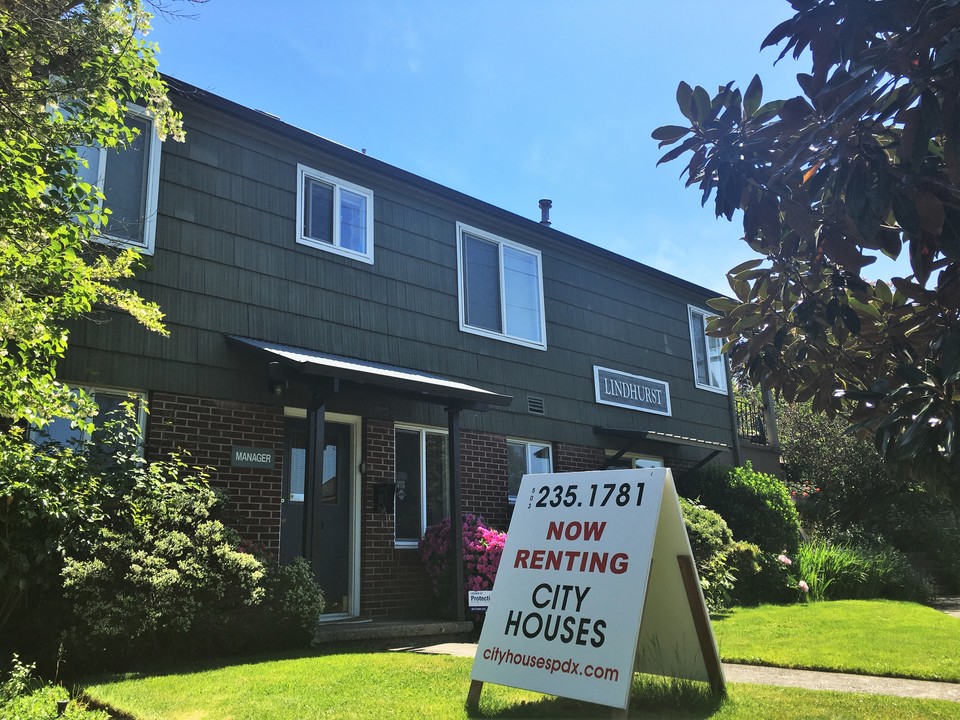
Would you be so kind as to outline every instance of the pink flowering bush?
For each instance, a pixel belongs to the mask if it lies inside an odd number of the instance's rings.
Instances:
[[[468,513],[463,515],[462,528],[465,586],[467,590],[487,590],[492,588],[503,551],[507,534],[488,527],[482,517]],[[453,583],[451,557],[451,538],[450,517],[427,528],[419,546],[420,554],[432,582],[434,591],[438,598],[445,600],[451,597]]]

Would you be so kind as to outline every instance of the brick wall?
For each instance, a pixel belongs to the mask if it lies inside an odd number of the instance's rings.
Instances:
[[[461,431],[461,488],[462,506],[465,512],[471,512],[481,515],[490,527],[506,530],[509,524],[511,510],[508,501],[508,476],[506,438],[502,435],[468,431]]]
[[[361,615],[428,618],[436,604],[428,577],[416,548],[396,548],[394,541],[394,515],[374,506],[374,486],[379,483],[394,483],[394,430],[392,422],[366,419],[363,424],[363,454],[361,548],[360,584]]]
[[[157,392],[151,392],[149,400],[150,410],[146,449],[148,460],[164,459],[173,451],[189,452],[188,463],[211,468],[211,484],[226,491],[228,499],[227,520],[244,538],[258,543],[273,552],[279,552],[280,504],[282,493],[282,468],[284,444],[284,421],[282,409],[213,399]],[[230,467],[232,445],[272,448],[276,459],[273,469]]]
[[[600,448],[566,443],[554,443],[554,472],[574,472],[599,470],[602,466],[606,459],[604,450]]]

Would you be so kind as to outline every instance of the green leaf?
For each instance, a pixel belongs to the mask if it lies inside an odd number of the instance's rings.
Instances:
[[[744,112],[746,116],[751,117],[755,115],[761,103],[763,89],[761,80],[759,76],[755,74],[746,91],[743,100]]]
[[[763,262],[763,258],[759,259],[751,259],[740,264],[729,270],[727,274],[731,276],[735,276],[744,271],[753,269],[759,267]]]
[[[664,144],[669,144],[675,142],[691,131],[690,128],[676,125],[662,126],[656,129],[651,133],[651,137],[656,140],[662,141],[659,147],[663,147]]]
[[[696,122],[697,119],[694,111],[692,102],[693,90],[690,85],[683,81],[681,81],[678,86],[676,94],[676,98],[678,106],[682,114],[691,122]]]

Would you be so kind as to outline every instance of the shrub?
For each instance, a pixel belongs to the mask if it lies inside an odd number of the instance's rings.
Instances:
[[[756,544],[764,551],[775,553],[796,551],[800,540],[800,519],[785,484],[774,476],[754,471],[748,461],[743,467],[708,466],[684,477],[680,487],[686,497],[694,498],[707,507],[717,512],[724,518],[737,539]]]
[[[74,448],[28,443],[18,428],[0,436],[0,555],[11,560],[0,565],[0,651],[19,651],[51,669],[62,644],[68,669],[90,670],[107,658],[118,663],[129,657],[185,656],[241,649],[254,650],[310,641],[323,597],[304,562],[281,568],[241,550],[236,533],[218,520],[222,505],[203,472],[177,458],[147,465],[138,454],[139,426],[130,418],[108,423],[98,436],[99,444],[84,443]]]
[[[288,565],[269,564],[266,586],[266,597],[261,605],[263,611],[274,625],[283,645],[308,644],[312,637],[320,615],[323,611],[325,602],[321,588],[315,579],[309,564],[303,557],[297,557]]]
[[[793,561],[783,553],[775,554],[761,550],[756,544],[741,541],[737,541],[728,550],[728,561],[737,579],[736,585],[731,594],[732,604],[750,606],[766,603],[780,603],[791,602],[797,598],[797,579],[793,576]]]
[[[485,590],[493,587],[506,538],[506,533],[489,528],[482,517],[468,513],[463,515],[462,529],[464,564],[464,579],[466,590]],[[449,517],[427,528],[419,546],[421,558],[431,579],[435,595],[442,601],[446,601],[452,597],[453,587],[453,571],[451,561],[451,526]]]
[[[926,600],[930,593],[928,581],[911,567],[902,553],[890,546],[860,547],[844,543],[832,543],[822,538],[802,544],[796,557],[798,575],[808,584],[810,600],[868,599],[877,598],[920,601]]]
[[[735,578],[728,561],[727,550],[733,539],[732,533],[723,518],[717,513],[681,497],[680,505],[705,599],[711,611],[717,611],[729,604],[730,594],[734,586]]]
[[[69,702],[69,694],[65,688],[49,683],[43,683],[34,676],[35,664],[22,664],[15,653],[12,660],[11,669],[6,678],[0,685],[0,715],[5,718],[20,720],[46,720],[52,717],[59,702],[67,702],[64,718],[80,718],[84,720],[109,720],[109,713],[99,710],[90,710],[76,700]]]
[[[724,519],[719,513],[680,497],[680,504],[693,554],[698,563],[706,561],[721,552],[733,542],[733,534]]]
[[[127,518],[103,529],[96,548],[80,557],[67,557],[63,571],[64,596],[72,608],[72,644],[81,654],[106,655],[117,661],[145,654],[152,655],[177,648],[180,652],[204,638],[212,639],[223,635],[235,612],[263,601],[265,569],[254,556],[237,550],[239,540],[236,533],[211,516],[218,502],[214,491],[207,487],[190,487],[168,477],[162,484],[151,479],[134,484],[135,511]],[[160,468],[152,465],[151,474]]]

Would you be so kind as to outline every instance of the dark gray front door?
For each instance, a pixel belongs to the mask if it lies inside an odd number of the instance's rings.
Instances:
[[[349,609],[348,597],[350,514],[350,436],[351,426],[327,421],[324,428],[325,437],[322,466],[312,488],[315,498],[312,546],[313,570],[323,590],[326,600],[325,613],[344,612]],[[284,500],[281,513],[281,562],[289,562],[295,557],[304,556],[303,535],[308,426],[305,420],[286,419],[286,453],[284,467]]]

